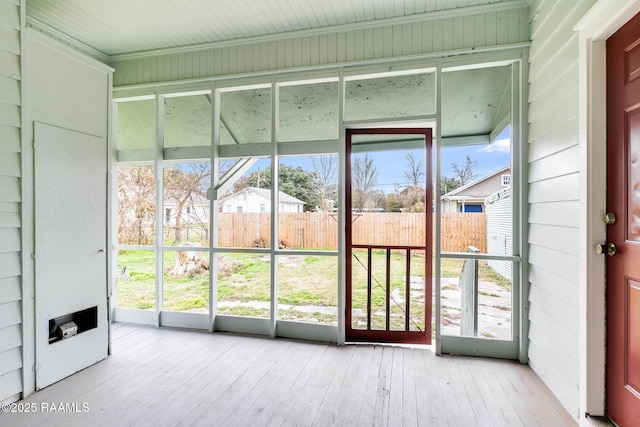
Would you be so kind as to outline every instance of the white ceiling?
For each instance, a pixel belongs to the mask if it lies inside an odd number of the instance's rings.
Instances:
[[[415,18],[432,12],[504,2],[514,0],[173,0],[26,0],[27,17],[29,21],[47,27],[83,43],[107,55],[113,55],[209,43],[221,42],[307,30],[319,30],[344,25],[381,24],[380,20]]]

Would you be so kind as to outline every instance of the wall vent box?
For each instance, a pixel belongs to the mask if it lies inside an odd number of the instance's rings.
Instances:
[[[58,332],[57,334],[60,339],[66,339],[76,335],[78,331],[78,328],[74,321],[68,322],[63,324],[58,327]]]
[[[49,333],[48,342],[51,344],[62,340],[67,339],[92,329],[97,328],[97,306],[83,310],[57,317],[49,320]]]

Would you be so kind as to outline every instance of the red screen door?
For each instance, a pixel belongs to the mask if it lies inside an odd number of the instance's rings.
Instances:
[[[610,251],[607,257],[607,414],[620,426],[640,426],[640,77],[640,17],[636,16],[607,41],[607,211],[615,214],[616,222],[607,226],[607,239]],[[615,254],[611,244],[615,245]]]
[[[346,178],[346,341],[361,341],[429,344],[431,339],[432,291],[432,212],[431,129],[347,129]]]

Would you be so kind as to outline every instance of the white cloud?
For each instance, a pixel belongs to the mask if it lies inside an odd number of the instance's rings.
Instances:
[[[509,153],[511,149],[510,147],[511,143],[509,138],[505,138],[497,140],[490,144],[478,150],[480,152],[485,152],[489,153],[493,152],[504,153]]]

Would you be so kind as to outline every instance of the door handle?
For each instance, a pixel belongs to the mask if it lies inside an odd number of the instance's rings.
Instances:
[[[596,252],[599,254],[605,254],[605,253],[610,256],[614,256],[616,254],[617,250],[616,245],[610,242],[608,243],[606,242],[601,244],[596,245]]]
[[[616,221],[616,217],[614,213],[610,212],[604,215],[604,223],[607,225],[614,225]]]

